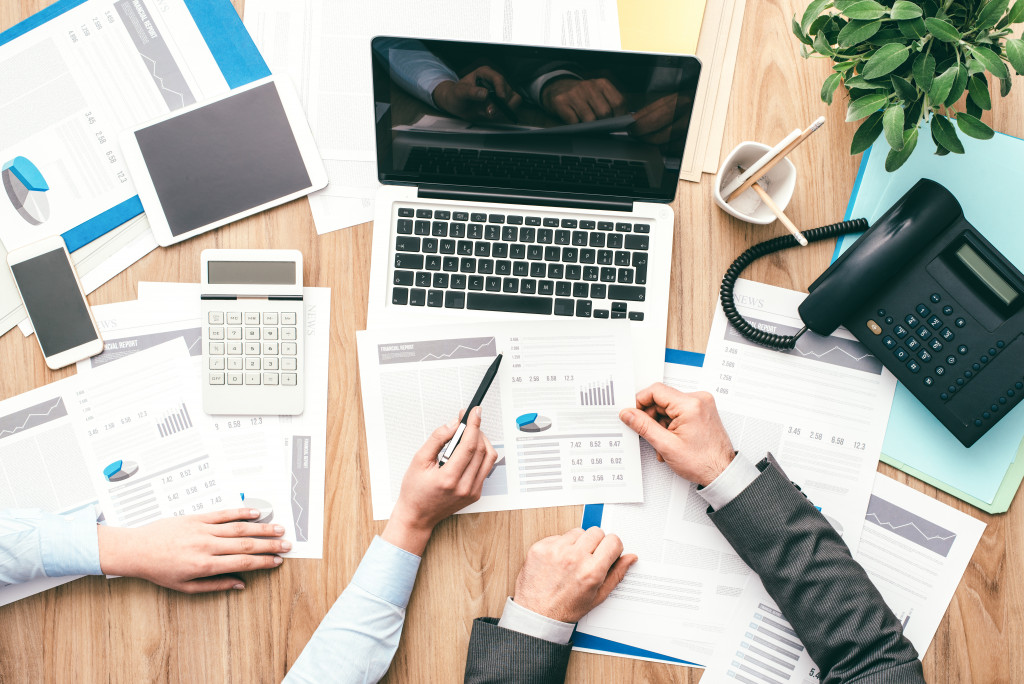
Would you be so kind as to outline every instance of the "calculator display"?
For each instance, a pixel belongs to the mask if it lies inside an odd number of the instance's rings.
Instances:
[[[208,261],[208,283],[214,285],[242,284],[263,285],[296,285],[296,263],[292,261]]]
[[[1020,295],[1013,286],[998,274],[979,253],[966,243],[957,249],[956,256],[963,265],[1002,302],[1009,307]]]

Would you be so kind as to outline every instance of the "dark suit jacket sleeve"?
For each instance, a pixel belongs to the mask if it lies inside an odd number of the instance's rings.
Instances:
[[[763,585],[787,617],[819,669],[826,684],[846,682],[924,683],[921,664],[911,643],[903,636],[901,625],[837,532],[773,462],[768,464],[760,475],[732,502],[708,515],[747,564],[760,576]]]
[[[558,644],[500,627],[496,618],[479,618],[474,621],[469,646],[465,674],[465,684],[505,683],[542,684],[560,684],[564,681],[572,646],[571,644]]]

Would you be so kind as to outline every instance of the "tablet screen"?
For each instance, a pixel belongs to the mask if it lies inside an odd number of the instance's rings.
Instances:
[[[137,131],[136,138],[172,234],[178,236],[311,187],[312,184],[274,83],[266,83]]]

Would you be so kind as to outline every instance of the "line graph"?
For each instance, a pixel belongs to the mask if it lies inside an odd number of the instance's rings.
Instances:
[[[55,420],[67,416],[67,411],[62,398],[58,397],[47,401],[4,416],[0,416],[0,439],[6,438]]]
[[[872,494],[865,517],[865,521],[944,557],[948,554],[957,537],[955,533]]]
[[[876,375],[881,374],[883,365],[861,342],[836,336],[823,337],[809,331],[798,339],[795,349],[777,352],[794,355],[828,364],[865,372]],[[798,332],[797,328],[748,317],[748,322],[760,329],[779,335],[792,335]],[[731,342],[765,348],[743,338],[731,325],[726,328],[726,339]]]
[[[378,345],[378,354],[381,365],[397,363],[417,363],[474,358],[491,358],[497,354],[495,337],[485,337],[481,338],[467,338],[418,341]]]

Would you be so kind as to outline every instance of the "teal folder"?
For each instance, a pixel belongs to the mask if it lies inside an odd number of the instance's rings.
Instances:
[[[887,174],[883,165],[889,148],[882,139],[864,153],[846,213],[847,219],[863,217],[872,223],[921,178],[928,178],[945,186],[960,202],[966,218],[1018,268],[1024,272],[1024,234],[1019,219],[1022,203],[1019,186],[1024,162],[1024,140],[998,133],[991,141],[964,139],[965,154],[937,157],[931,144],[922,141],[901,169]],[[1024,409],[1015,409],[969,449],[962,446],[901,384],[897,389],[882,451],[883,461],[989,513],[1006,512],[1024,476]],[[838,242],[833,260],[854,242],[858,236],[848,236]]]

